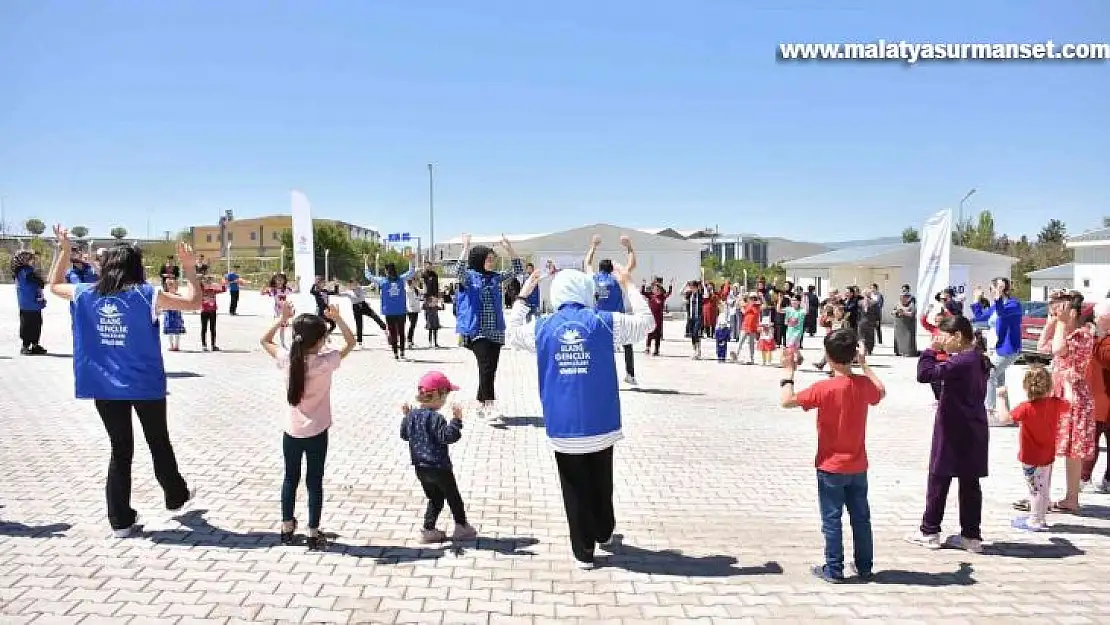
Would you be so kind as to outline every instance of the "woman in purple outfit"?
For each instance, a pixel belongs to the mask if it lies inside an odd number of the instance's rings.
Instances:
[[[918,362],[917,381],[923,383],[942,383],[935,420],[930,458],[925,510],[919,532],[907,537],[909,542],[933,549],[941,548],[940,533],[948,494],[952,479],[957,477],[961,533],[946,540],[947,545],[976,553],[981,552],[982,493],[979,479],[988,476],[989,426],[984,402],[991,364],[986,354],[985,340],[980,332],[974,331],[969,320],[962,316],[949,316],[940,320],[933,346],[922,353]],[[947,352],[947,360],[938,360],[937,352]]]

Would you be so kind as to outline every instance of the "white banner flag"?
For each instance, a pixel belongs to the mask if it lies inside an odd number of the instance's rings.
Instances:
[[[316,313],[316,301],[309,292],[315,281],[314,247],[313,224],[311,214],[311,206],[306,194],[293,189],[291,196],[291,209],[294,273],[299,293],[294,301],[297,313]]]
[[[920,253],[916,295],[919,307],[922,312],[933,303],[933,295],[950,286],[950,260],[952,231],[951,210],[942,210],[927,220],[921,230]]]

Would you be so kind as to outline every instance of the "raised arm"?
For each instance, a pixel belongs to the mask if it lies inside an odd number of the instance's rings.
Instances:
[[[60,298],[72,301],[74,292],[74,285],[65,282],[65,257],[70,249],[67,230],[59,224],[53,227],[57,245],[54,258],[46,281],[51,293]]]
[[[535,320],[525,323],[529,309],[525,300],[538,286],[542,276],[537,269],[531,274],[522,287],[517,299],[513,304],[506,325],[506,340],[510,347],[525,351],[536,352]]]
[[[469,234],[463,234],[461,238],[462,242],[461,253],[456,268],[456,273],[457,283],[460,287],[466,283],[468,267],[468,258],[471,242],[471,238]]]
[[[950,362],[937,360],[937,353],[934,349],[930,348],[923,351],[920,356],[917,367],[917,381],[920,383],[928,383],[944,381],[951,371]]]
[[[631,274],[633,273],[637,266],[637,262],[636,257],[630,237],[626,236],[621,236],[620,241],[627,253],[627,259],[626,263],[627,267],[626,271]]]
[[[183,266],[182,271],[182,279],[185,287],[176,293],[170,293],[163,291],[158,291],[157,304],[163,310],[191,311],[200,309],[203,296],[203,289],[197,277],[195,269],[195,258],[192,248],[184,242],[179,242],[177,250],[179,259]]]
[[[523,263],[516,253],[510,241],[503,234],[500,244],[510,259],[510,269],[499,273],[498,281],[505,281],[523,273],[524,271]]]
[[[596,234],[592,236],[591,241],[584,258],[583,264],[585,273],[589,274],[594,272],[593,265],[597,249],[601,243],[601,237]]]
[[[621,267],[614,267],[614,273],[622,287],[628,295],[631,313],[613,313],[613,332],[615,345],[619,346],[637,343],[644,340],[648,334],[655,329],[655,321],[648,304],[645,298],[633,288],[633,281],[631,275]]]

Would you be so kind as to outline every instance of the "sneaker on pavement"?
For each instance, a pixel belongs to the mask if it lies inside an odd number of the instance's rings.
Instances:
[[[924,534],[920,532],[916,532],[904,538],[906,542],[934,550],[942,548],[941,542],[938,534]]]
[[[1038,532],[1045,531],[1048,527],[1042,523],[1033,523],[1028,515],[1012,519],[1011,523],[1011,527],[1024,531],[1031,532]]]
[[[122,539],[133,536],[139,532],[141,528],[139,516],[136,516],[135,520],[130,527],[119,529],[113,529],[112,531],[113,537]]]
[[[446,541],[446,533],[438,529],[422,529],[420,533],[420,542],[426,544],[441,543]]]
[[[860,571],[858,567],[854,563],[849,565],[849,569],[853,576],[859,580],[865,582],[869,582],[874,579],[874,575],[873,571],[865,571],[867,572]]]
[[[174,513],[180,513],[188,507],[194,502],[196,494],[196,488],[192,489],[189,489],[187,499],[179,505],[173,507],[167,506],[167,510]]]
[[[576,560],[576,567],[580,570],[586,571],[596,569],[596,563],[592,560],[588,561]]]
[[[630,375],[626,375],[624,379],[624,381],[626,384],[634,386],[637,385],[637,381],[635,377]]]
[[[836,584],[845,582],[843,575],[838,576],[831,574],[826,565],[816,565],[812,567],[811,572],[813,576],[828,583]]]
[[[964,537],[960,535],[955,535],[949,537],[945,542],[945,546],[963,550],[974,554],[978,554],[982,553],[982,541],[978,539],[972,539]]]
[[[619,546],[621,539],[620,535],[613,534],[604,541],[599,541],[598,546],[605,551],[612,552],[615,548]]]
[[[469,541],[477,538],[477,531],[472,525],[456,525],[452,536],[452,540],[457,541]]]

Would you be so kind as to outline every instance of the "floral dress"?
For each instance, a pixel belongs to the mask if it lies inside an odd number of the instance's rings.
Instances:
[[[1056,453],[1058,457],[1076,458],[1086,460],[1093,458],[1096,451],[1096,422],[1093,415],[1093,399],[1090,387],[1085,377],[1092,356],[1095,342],[1093,334],[1086,328],[1079,328],[1071,333],[1066,340],[1067,349],[1064,353],[1054,357],[1052,368],[1053,396],[1064,399],[1070,403],[1069,410],[1060,421],[1056,445]]]

